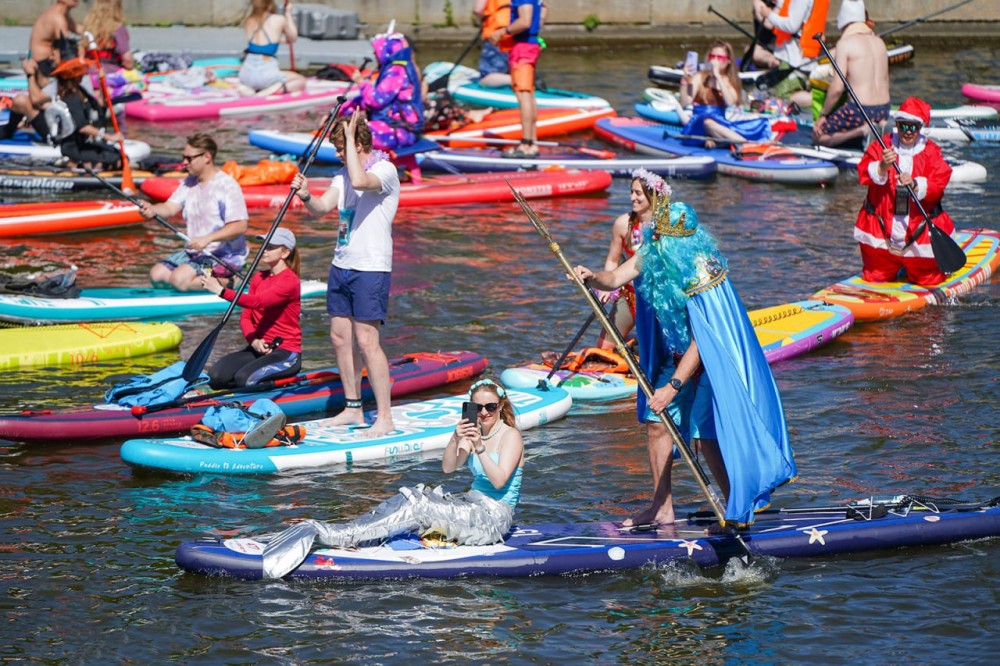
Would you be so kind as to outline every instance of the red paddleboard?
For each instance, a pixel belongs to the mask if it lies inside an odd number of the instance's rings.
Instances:
[[[513,201],[514,197],[507,183],[507,179],[526,199],[570,196],[603,191],[609,187],[613,177],[605,171],[559,170],[548,171],[483,173],[466,176],[450,174],[423,178],[421,184],[403,183],[401,187],[400,206],[412,206]],[[281,207],[290,191],[287,184],[272,185],[248,186],[242,188],[246,204],[249,208]],[[166,200],[180,184],[180,178],[151,178],[143,182],[141,190],[155,200]],[[330,182],[325,179],[311,179],[310,190],[314,196],[322,195]],[[302,201],[296,197],[292,201],[292,208],[302,207]]]
[[[128,202],[107,200],[35,203],[13,204],[0,206],[0,237],[9,237],[77,232],[142,223],[144,221],[135,205]]]
[[[86,441],[184,433],[200,421],[203,414],[216,400],[202,399],[182,406],[135,416],[130,409],[112,405],[89,405],[67,409],[0,415],[0,438],[15,441]],[[292,421],[306,414],[333,413],[343,408],[345,402],[343,387],[335,367],[307,373],[259,387],[265,390],[235,392],[218,398],[230,401],[239,401],[249,406],[256,400],[266,398],[273,400]],[[389,361],[392,397],[396,398],[415,392],[437,388],[449,383],[471,378],[482,373],[488,365],[488,360],[473,351],[446,352],[409,354]],[[362,381],[362,398],[368,402],[375,399],[366,376]]]

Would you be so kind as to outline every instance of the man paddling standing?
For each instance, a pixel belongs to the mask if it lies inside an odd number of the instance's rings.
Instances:
[[[687,430],[696,449],[700,449],[727,502],[725,516],[727,523],[750,524],[755,512],[768,504],[770,491],[795,477],[795,468],[778,388],[743,305],[727,277],[728,267],[713,238],[699,226],[696,213],[687,203],[669,203],[669,189],[665,183],[658,187],[654,205],[654,226],[647,230],[644,242],[632,258],[611,271],[595,273],[579,265],[573,272],[596,289],[613,290],[634,279],[636,294],[636,324],[640,364],[655,390],[648,402],[643,391],[638,392],[637,406],[640,423],[645,423],[654,492],[651,507],[623,525],[670,524],[674,522],[671,482],[673,440],[660,415],[671,418],[683,434]]]
[[[512,87],[519,103],[522,132],[521,143],[516,147],[504,152],[511,156],[534,156],[538,154],[536,125],[538,113],[537,104],[534,93],[536,64],[542,48],[539,35],[544,18],[545,6],[544,0],[510,0],[510,11],[512,20],[509,26],[495,30],[489,37],[489,41],[496,45],[507,36],[513,37],[513,45],[508,56]]]
[[[338,209],[340,221],[336,250],[328,278],[327,311],[331,318],[330,333],[345,391],[346,409],[327,423],[333,425],[358,424],[365,423],[361,396],[362,356],[377,404],[377,419],[368,433],[373,437],[394,431],[390,402],[390,378],[388,361],[380,343],[380,326],[387,317],[392,261],[392,224],[399,204],[400,186],[397,170],[384,152],[373,150],[371,130],[358,109],[348,118],[339,118],[330,133],[330,139],[345,163],[323,195],[315,197],[310,193],[308,179],[297,173],[291,184],[310,213],[318,217]]]
[[[863,0],[843,0],[838,16],[838,28],[843,31],[835,51],[836,61],[871,119],[876,124],[883,123],[888,119],[890,108],[890,94],[887,50],[885,44],[867,24]],[[869,129],[861,112],[851,99],[837,109],[837,105],[846,90],[840,77],[834,77],[830,83],[822,110],[814,125],[813,138],[819,145],[834,146],[861,139]]]

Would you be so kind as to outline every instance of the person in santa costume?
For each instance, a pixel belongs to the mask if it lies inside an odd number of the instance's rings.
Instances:
[[[940,284],[946,276],[938,267],[931,248],[929,228],[924,227],[918,237],[913,237],[924,218],[915,202],[911,200],[905,185],[910,184],[934,225],[950,235],[954,232],[954,223],[940,205],[953,171],[944,159],[938,146],[920,133],[929,124],[931,107],[924,101],[910,96],[893,115],[897,132],[883,137],[888,148],[883,149],[876,141],[871,144],[858,166],[860,182],[868,187],[868,193],[855,225],[854,238],[859,242],[863,263],[863,280],[871,282],[895,282],[900,269],[904,267],[909,282],[923,286]],[[892,163],[898,163],[901,174],[896,173]]]

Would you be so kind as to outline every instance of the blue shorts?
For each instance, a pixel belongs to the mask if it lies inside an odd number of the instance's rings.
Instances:
[[[328,280],[327,303],[327,312],[332,317],[350,317],[356,320],[386,322],[391,273],[362,271],[341,268],[331,265]]]
[[[482,47],[481,56],[478,67],[481,78],[494,73],[509,74],[509,63],[508,54],[500,51],[497,46],[486,40]]]
[[[668,406],[666,411],[683,435],[689,439],[717,439],[712,401],[712,389],[707,374],[701,373],[697,378],[687,381]],[[668,384],[673,374],[674,367],[672,363],[667,367],[661,368],[654,389],[661,388]],[[646,422],[660,422],[659,416],[647,407],[645,417]]]

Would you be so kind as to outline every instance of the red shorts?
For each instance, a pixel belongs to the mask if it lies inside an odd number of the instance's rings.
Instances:
[[[922,286],[930,286],[939,284],[944,281],[946,276],[938,267],[936,261],[933,257],[913,257],[896,255],[885,249],[872,247],[864,244],[859,244],[861,251],[863,263],[863,280],[870,282],[896,282],[898,274],[901,268],[905,268],[908,282]]]
[[[508,55],[513,91],[518,92],[534,92],[535,66],[541,51],[540,45],[526,42],[517,42]]]

